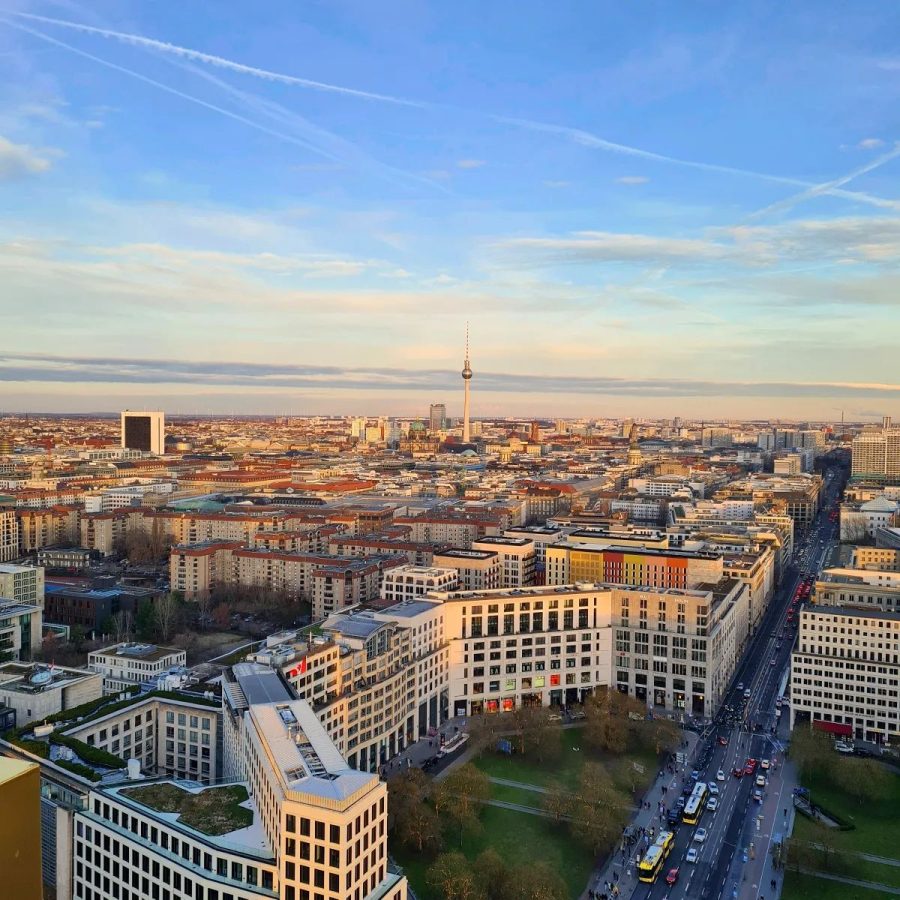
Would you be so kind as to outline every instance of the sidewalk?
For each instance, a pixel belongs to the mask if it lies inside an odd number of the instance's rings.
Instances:
[[[658,776],[642,798],[636,798],[638,803],[644,802],[629,824],[632,831],[654,828],[657,834],[661,828],[665,830],[665,822],[660,817],[660,803],[665,808],[671,807],[678,797],[685,778],[689,776],[696,758],[700,740],[699,735],[691,731],[683,731],[687,746],[678,750],[688,754],[686,764],[676,767],[674,773],[665,770]],[[618,897],[629,898],[638,884],[636,865],[649,843],[649,838],[638,838],[633,844],[625,846],[624,835],[616,850],[592,874],[589,882],[579,900],[588,900],[590,889],[599,894],[607,892],[606,883],[618,886]],[[609,895],[615,895],[615,888]]]

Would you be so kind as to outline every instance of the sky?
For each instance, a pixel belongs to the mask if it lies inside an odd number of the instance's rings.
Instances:
[[[0,0],[0,412],[163,408],[170,412],[424,414],[432,401],[460,416],[466,324],[470,330],[473,415],[841,418],[900,417],[900,6],[878,0],[718,3],[484,0],[270,0],[266,3]]]

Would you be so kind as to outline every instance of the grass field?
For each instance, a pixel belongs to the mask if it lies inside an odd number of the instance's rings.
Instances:
[[[465,836],[460,846],[459,834],[445,833],[445,851],[461,850],[471,861],[490,846],[512,867],[541,860],[559,872],[566,882],[572,898],[577,898],[585,888],[594,862],[589,853],[572,841],[566,828],[545,817],[486,805],[481,812],[482,829],[477,835]],[[639,751],[621,756],[593,753],[582,747],[581,729],[559,729],[561,752],[559,760],[551,764],[533,762],[522,756],[501,754],[488,749],[472,763],[489,776],[544,787],[556,782],[572,792],[577,792],[580,772],[587,759],[602,762],[615,782],[627,796],[633,787],[640,791],[653,780],[657,771],[657,760],[653,752]],[[434,900],[434,893],[427,887],[426,873],[433,860],[401,850],[393,851],[398,862],[407,874],[419,900]],[[525,789],[491,783],[491,799],[542,809],[543,794]],[[641,773],[632,767],[635,761],[644,769]]]
[[[491,846],[512,867],[541,860],[560,873],[565,880],[572,898],[577,898],[585,888],[594,863],[590,855],[570,839],[566,830],[554,824],[551,820],[519,812],[493,807],[484,807],[481,816],[482,830],[478,835],[466,836],[460,845],[457,835],[447,833],[445,848],[448,852],[459,849],[472,861],[484,850]],[[435,894],[427,887],[426,872],[432,860],[402,852],[394,854],[411,882],[419,900],[433,900]]]
[[[885,892],[865,889],[825,879],[810,875],[787,872],[785,876],[784,886],[781,895],[782,900],[848,900],[885,900]]]
[[[837,831],[826,829],[799,816],[796,820],[795,836],[802,840],[818,842],[824,832],[828,833],[835,849],[859,851],[900,860],[900,823],[896,813],[900,806],[900,775],[893,775],[890,781],[890,787],[879,800],[861,802],[843,792],[823,778],[804,779],[804,785],[810,789],[811,800],[856,826],[853,831]]]

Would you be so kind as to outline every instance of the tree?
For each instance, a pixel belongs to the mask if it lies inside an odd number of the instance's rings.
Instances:
[[[72,626],[70,633],[70,643],[75,651],[79,654],[81,652],[86,638],[85,629],[80,625],[77,624]]]
[[[509,900],[567,900],[569,893],[567,885],[561,875],[543,861],[539,861],[514,869],[509,880],[509,887],[506,896]]]
[[[432,807],[425,803],[421,803],[407,809],[397,822],[395,829],[395,834],[403,844],[419,853],[433,853],[440,850],[443,844],[440,821],[437,814]]]
[[[391,778],[388,782],[388,797],[389,829],[395,828],[400,820],[414,808],[424,804],[429,792],[430,783],[426,775],[418,768],[411,768]]]
[[[182,603],[178,594],[170,591],[153,602],[153,621],[158,639],[163,642],[169,641],[174,633],[179,622]]]
[[[475,859],[473,866],[476,876],[487,900],[508,900],[510,873],[509,867],[494,848],[488,847]]]
[[[155,636],[155,621],[154,604],[150,601],[144,601],[139,606],[136,613],[134,630],[137,637],[142,640],[153,640]]]
[[[815,776],[827,775],[835,762],[835,758],[830,737],[823,732],[814,728],[801,726],[794,729],[792,733],[789,754],[805,780]]]
[[[546,793],[543,795],[542,806],[544,810],[553,818],[554,822],[558,823],[566,816],[570,814],[573,803],[573,799],[572,795],[565,791],[561,785],[557,782],[551,782],[547,787]]]
[[[474,871],[463,854],[458,852],[440,854],[435,862],[428,870],[426,877],[429,885],[436,893],[441,900],[482,900],[485,896]]]
[[[650,750],[659,755],[664,751],[672,751],[677,747],[680,741],[680,735],[678,727],[672,720],[663,718],[656,718],[638,723],[635,722],[633,732],[639,744],[643,747]]]
[[[616,690],[605,687],[597,690],[588,698],[585,707],[586,719],[584,733],[584,740],[595,749],[605,752],[621,754],[627,749],[629,733],[629,723],[635,721],[628,716],[635,716],[637,721],[643,721],[646,710],[640,702],[631,697]]]
[[[460,843],[464,832],[478,830],[480,804],[490,796],[490,784],[487,776],[472,764],[466,764],[454,770],[443,780],[439,782],[438,787],[433,796],[436,811],[441,814],[442,809],[451,821],[460,828]]]
[[[134,628],[134,617],[131,611],[127,610],[121,610],[111,617],[112,621],[111,623],[112,627],[111,632],[106,632],[113,634],[116,643],[130,640],[133,634]]]
[[[859,804],[882,799],[887,793],[890,786],[891,776],[883,765],[874,760],[863,760],[835,758],[830,767],[830,781],[843,792],[856,799]]]
[[[620,834],[627,817],[625,811],[629,801],[615,787],[604,767],[597,762],[586,762],[579,777],[579,790],[571,809],[570,831],[573,837],[596,855],[608,849]]]

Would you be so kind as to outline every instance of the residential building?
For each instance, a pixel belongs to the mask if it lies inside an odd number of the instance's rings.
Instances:
[[[7,564],[0,564],[0,597],[20,603],[36,606],[42,609],[44,605],[44,569],[38,566],[27,566]]]
[[[19,524],[15,509],[0,509],[0,564],[17,558],[20,553],[20,547]]]
[[[127,642],[90,652],[88,656],[88,668],[101,674],[103,678],[104,693],[114,693],[128,687],[156,680],[167,673],[170,669],[183,668],[186,663],[186,652],[179,649],[144,643]]]
[[[37,562],[40,567],[47,568],[75,570],[87,569],[91,564],[91,551],[79,548],[46,548],[37,551]]]
[[[5,811],[0,817],[0,870],[3,884],[2,893],[13,900],[43,900],[41,855],[40,768],[37,764],[0,756],[0,810]]]
[[[79,509],[72,506],[54,505],[49,507],[36,509],[26,508],[17,510],[16,514],[19,524],[19,548],[21,554],[45,551],[49,548],[74,545],[79,540]]]
[[[181,592],[186,599],[191,600],[209,597],[217,585],[231,583],[232,557],[233,551],[239,550],[243,545],[237,541],[211,541],[189,544],[180,544],[172,548],[170,554],[170,583],[172,590]]]
[[[121,448],[135,450],[162,456],[165,452],[165,417],[163,411],[131,411],[127,410],[121,413]]]
[[[472,543],[472,551],[497,552],[501,568],[501,578],[500,587],[526,587],[535,584],[536,554],[534,541],[527,537],[488,536]]]
[[[854,546],[852,549],[851,568],[879,570],[885,572],[900,572],[900,549],[864,546]]]
[[[900,484],[900,428],[887,428],[876,431],[864,431],[853,439],[851,451],[852,455],[851,470],[852,477],[885,484]]]
[[[451,591],[457,588],[459,581],[459,573],[454,567],[441,568],[432,566],[400,565],[384,573],[381,588],[381,599],[392,604],[420,598],[430,591]]]
[[[690,589],[701,583],[717,583],[723,578],[723,554],[705,550],[663,549],[654,547],[624,546],[613,541],[606,543],[583,542],[559,544],[547,548],[547,585],[562,585],[580,582],[600,582],[656,588],[673,588]],[[578,540],[584,536],[577,533],[569,539]]]
[[[503,569],[499,553],[495,550],[479,550],[459,548],[449,548],[433,555],[433,564],[437,567],[448,567],[456,569],[459,574],[459,585],[462,590],[481,590],[501,587]]]
[[[40,649],[42,638],[42,610],[38,606],[0,598],[0,660],[30,660],[33,654]]]

